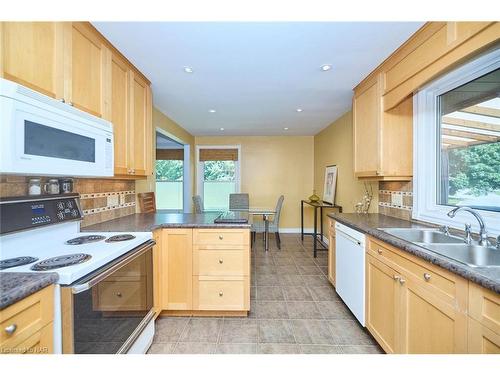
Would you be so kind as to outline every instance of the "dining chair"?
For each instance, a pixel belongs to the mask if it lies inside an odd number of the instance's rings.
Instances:
[[[277,247],[281,250],[281,242],[279,232],[279,226],[280,216],[283,204],[284,198],[282,194],[278,199],[275,210],[275,213],[272,220],[269,222],[268,227],[269,233],[274,233]],[[255,242],[256,233],[265,233],[265,222],[263,221],[253,222],[251,229],[252,233],[252,243]]]
[[[238,209],[249,209],[249,194],[247,193],[232,193],[234,194],[229,194],[229,210]]]
[[[155,194],[154,192],[148,192],[144,193],[138,193],[138,199],[141,213],[155,213],[156,211]]]
[[[203,201],[200,195],[196,195],[192,197],[192,198],[194,205],[194,213],[199,214],[203,213],[204,210]]]

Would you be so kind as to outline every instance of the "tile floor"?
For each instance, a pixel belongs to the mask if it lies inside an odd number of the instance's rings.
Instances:
[[[316,260],[312,254],[312,238],[308,235],[302,243],[298,234],[282,234],[282,249],[278,250],[275,244],[274,237],[270,236],[270,251],[265,253],[260,235],[252,250],[251,310],[247,318],[210,318],[168,317],[158,319],[156,323],[156,334],[149,353],[200,354],[218,353],[247,354],[261,353],[268,354],[357,354],[382,353],[381,349],[371,337],[358,323],[327,280],[327,252],[319,252]]]

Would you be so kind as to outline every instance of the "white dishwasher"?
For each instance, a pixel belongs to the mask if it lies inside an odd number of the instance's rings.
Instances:
[[[336,231],[336,291],[349,308],[360,323],[365,327],[365,235],[357,231],[337,222],[335,225]]]

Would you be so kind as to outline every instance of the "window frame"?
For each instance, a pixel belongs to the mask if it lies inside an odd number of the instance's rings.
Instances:
[[[437,204],[438,197],[439,155],[440,146],[438,116],[438,102],[437,98],[441,95],[500,67],[500,47],[475,59],[435,80],[417,92],[413,97],[414,111],[414,120],[413,129],[414,143],[413,158],[414,194],[412,215],[413,219],[424,221],[456,228],[463,229],[464,223],[471,223],[474,231],[479,232],[479,226],[477,222],[469,213],[459,212],[453,220],[446,215],[454,206]],[[500,212],[477,210],[484,219],[489,235],[494,236],[500,235]]]
[[[235,163],[235,173],[236,193],[241,193],[241,145],[203,145],[201,144],[196,146],[195,158],[196,162],[196,194],[204,198],[204,167],[203,162],[199,160],[200,149],[238,149],[238,159]]]

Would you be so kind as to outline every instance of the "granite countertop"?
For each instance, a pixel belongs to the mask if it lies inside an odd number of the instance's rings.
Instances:
[[[5,308],[22,299],[54,283],[58,280],[58,274],[53,272],[47,273],[32,273],[10,272],[2,272],[0,275],[0,310]]]
[[[482,267],[472,267],[441,255],[417,245],[394,236],[376,228],[403,228],[432,227],[432,225],[399,219],[380,214],[367,214],[329,213],[328,216],[345,225],[379,239],[427,261],[461,276],[495,292],[500,294],[500,267],[494,267],[490,268]]]
[[[203,214],[165,213],[149,213],[128,215],[120,218],[89,226],[81,229],[82,231],[103,232],[146,232],[153,231],[160,228],[248,228],[252,225],[248,223],[214,223],[214,221],[222,212],[208,212]],[[239,215],[249,215],[243,213]]]

